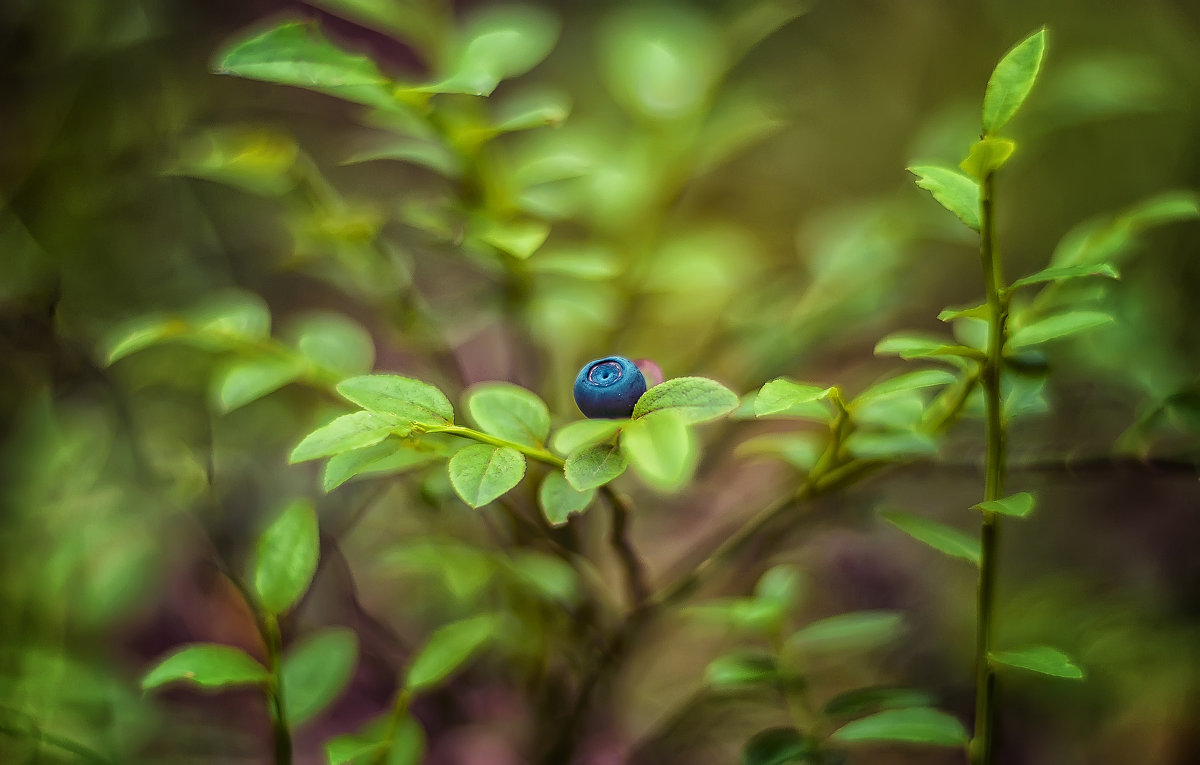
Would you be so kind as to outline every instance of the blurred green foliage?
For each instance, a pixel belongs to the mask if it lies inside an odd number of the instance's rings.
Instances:
[[[972,149],[982,88],[998,51],[1042,23],[1055,30],[1042,80],[1007,130],[1020,146],[1004,169],[998,218],[1011,275],[1111,263],[1122,278],[1069,280],[1014,296],[1016,330],[1030,333],[1069,300],[1116,320],[1026,359],[1030,374],[1012,379],[1014,486],[1038,491],[1035,519],[1005,537],[1001,645],[1060,645],[1087,670],[1087,684],[1036,684],[1006,671],[1001,761],[1190,763],[1196,759],[1197,629],[1196,468],[1200,404],[1194,225],[1170,225],[1196,210],[1200,18],[1190,3],[1166,0],[1104,10],[1076,2],[870,5],[775,0],[449,7],[436,0],[257,2],[15,0],[0,8],[0,417],[5,425],[0,470],[0,760],[15,762],[223,762],[267,757],[267,716],[252,694],[141,696],[137,683],[154,660],[183,642],[230,644],[266,660],[252,611],[233,582],[252,569],[259,534],[290,497],[312,497],[321,521],[321,563],[311,589],[282,623],[295,674],[335,704],[324,711],[296,709],[298,751],[368,757],[386,723],[386,699],[416,655],[433,678],[440,662],[417,650],[450,625],[469,625],[447,651],[465,670],[415,708],[430,741],[406,722],[392,730],[395,751],[440,762],[507,762],[537,750],[562,722],[571,677],[595,658],[623,598],[602,515],[576,516],[555,531],[542,527],[534,488],[512,495],[516,513],[468,509],[455,495],[435,441],[426,456],[390,450],[322,476],[286,461],[304,435],[345,412],[331,385],[378,368],[430,381],[457,398],[473,384],[502,379],[539,392],[555,429],[576,418],[568,389],[581,362],[610,353],[655,359],[671,378],[702,374],[743,392],[781,375],[838,386],[882,433],[934,401],[931,378],[898,395],[872,387],[896,363],[871,354],[880,336],[899,354],[920,352],[903,327],[936,332],[940,307],[979,302],[973,237],[910,184],[905,166],[954,165]],[[876,505],[913,508],[944,521],[938,533],[973,524],[980,421],[968,417],[934,455],[929,440],[860,442],[861,455],[925,456],[922,463],[829,498],[788,523],[703,592],[728,619],[669,618],[645,635],[574,740],[576,751],[643,762],[729,763],[745,751],[803,753],[775,696],[778,662],[755,626],[791,618],[810,649],[835,614],[867,613],[864,654],[806,653],[806,693],[831,721],[868,711],[969,710],[972,580],[875,519]],[[828,399],[775,401],[788,423],[711,425],[678,464],[698,474],[682,493],[666,496],[622,475],[636,509],[635,543],[655,581],[668,581],[697,544],[723,535],[818,462],[812,430],[832,418]],[[787,617],[743,598],[767,567],[784,561],[807,572],[807,594]],[[948,315],[957,343],[982,348],[977,321]],[[323,641],[342,663],[321,668],[304,641]],[[896,748],[888,762],[930,762],[928,750]],[[487,631],[497,645],[475,658],[474,636]],[[877,749],[855,749],[850,761],[875,761]],[[542,491],[573,502],[568,483]]]

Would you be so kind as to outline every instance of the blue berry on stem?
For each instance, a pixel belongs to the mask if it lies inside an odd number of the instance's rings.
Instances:
[[[630,416],[638,399],[647,389],[645,377],[632,360],[618,356],[611,356],[589,362],[580,370],[574,385],[574,398],[581,412],[589,418],[626,418]]]

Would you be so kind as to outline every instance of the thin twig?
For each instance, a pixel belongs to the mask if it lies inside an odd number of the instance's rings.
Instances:
[[[632,514],[627,498],[615,491],[609,484],[604,484],[602,491],[612,510],[612,523],[609,541],[623,567],[632,610],[640,609],[650,596],[650,589],[646,579],[644,565],[637,553],[630,538],[629,528]]]

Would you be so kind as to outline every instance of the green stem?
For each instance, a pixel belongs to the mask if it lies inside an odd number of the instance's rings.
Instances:
[[[388,726],[380,746],[371,760],[371,765],[385,765],[394,746],[399,727],[407,715],[411,701],[411,692],[406,689],[400,689],[388,721]]]
[[[996,243],[993,209],[994,176],[989,172],[981,182],[981,260],[986,288],[989,313],[989,330],[988,357],[983,369],[982,380],[986,401],[986,434],[985,501],[1000,499],[1003,493],[1005,454],[1005,434],[1001,408],[1001,375],[1007,308],[1003,297],[1004,283],[1000,258]],[[989,660],[992,642],[995,585],[996,579],[999,518],[993,513],[984,510],[981,533],[981,556],[977,595],[975,732],[970,749],[972,765],[991,765],[993,757],[995,679]]]
[[[274,741],[275,761],[276,765],[292,765],[292,742],[290,726],[287,720],[285,702],[280,673],[282,646],[278,622],[274,615],[268,614],[263,617],[262,624],[267,651],[268,665],[271,675],[267,688]]]
[[[428,433],[444,433],[458,436],[494,446],[511,448],[531,458],[561,469],[565,464],[564,460],[545,449],[529,446],[494,436],[466,427],[454,425],[443,426],[416,424],[413,431]]]

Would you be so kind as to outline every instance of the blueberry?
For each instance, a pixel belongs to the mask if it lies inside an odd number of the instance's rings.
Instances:
[[[630,416],[638,399],[647,389],[646,381],[642,373],[631,360],[619,356],[612,356],[589,362],[581,369],[574,384],[574,398],[581,412],[589,418],[625,418]]]

